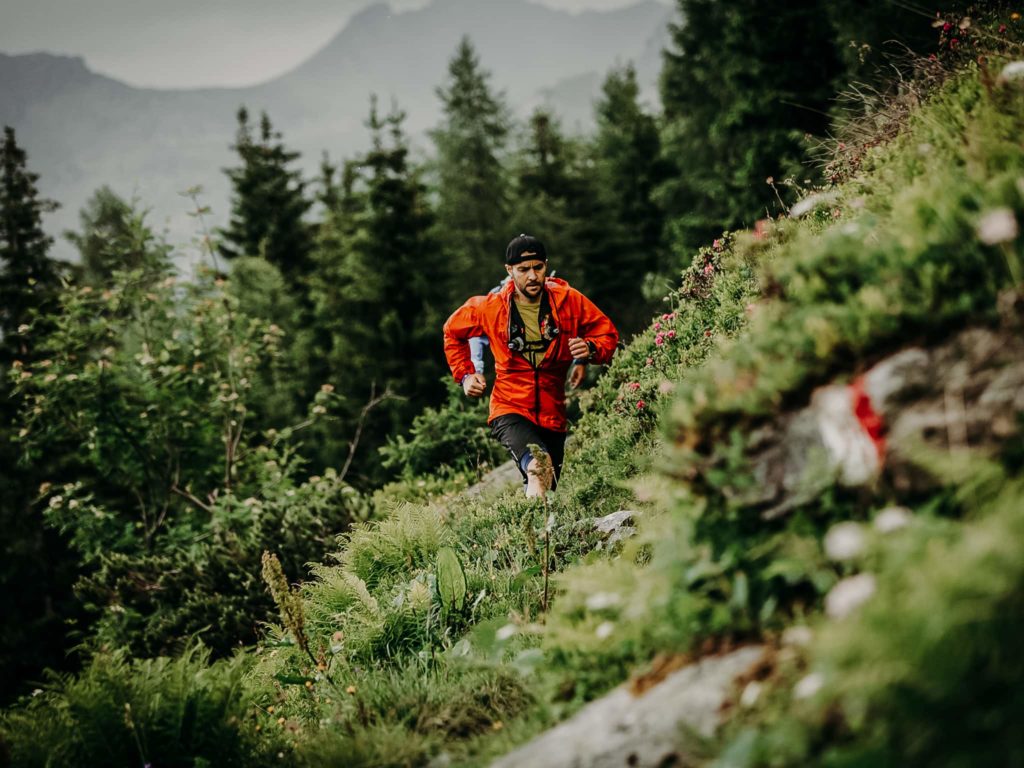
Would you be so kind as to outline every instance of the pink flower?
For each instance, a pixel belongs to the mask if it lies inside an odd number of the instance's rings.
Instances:
[[[722,243],[720,239],[714,239],[713,242],[712,246],[714,250],[718,251],[722,249]]]
[[[641,385],[637,382],[629,382],[626,387],[631,391],[635,392],[640,389]]]
[[[664,339],[662,333],[658,333],[655,337],[654,342],[658,347],[664,344]]]
[[[949,22],[945,22],[942,28],[944,32],[949,32],[952,28],[952,24]]]
[[[667,332],[667,338],[672,339],[674,339],[677,333],[673,330],[671,330]]]
[[[649,367],[653,365],[653,358],[649,357],[648,357],[645,364],[648,368]]]
[[[658,331],[662,327],[660,322],[656,321],[653,325],[654,330]]]
[[[712,331],[709,329],[704,332],[705,337],[709,337],[712,335]]]
[[[709,275],[714,272],[714,265],[710,262],[705,265],[703,272],[704,275]]]
[[[646,402],[642,399],[638,401],[636,405],[637,409],[642,409],[646,407]]]

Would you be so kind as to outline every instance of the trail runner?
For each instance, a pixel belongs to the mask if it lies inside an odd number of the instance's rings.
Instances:
[[[562,279],[548,277],[547,252],[541,240],[523,233],[508,243],[504,264],[512,280],[498,292],[473,297],[451,315],[444,326],[445,353],[451,372],[468,397],[482,397],[486,388],[486,378],[473,367],[469,339],[486,335],[490,340],[495,360],[496,376],[490,402],[489,424],[493,435],[511,452],[526,482],[526,495],[535,497],[554,487],[561,469],[567,425],[565,398],[566,373],[574,362],[608,364],[618,343],[618,332],[610,320],[589,299]],[[538,444],[550,455],[554,471],[541,473],[527,445]]]

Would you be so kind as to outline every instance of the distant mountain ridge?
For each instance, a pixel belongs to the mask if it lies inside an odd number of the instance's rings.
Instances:
[[[235,111],[244,103],[254,114],[266,109],[288,145],[302,152],[304,168],[312,174],[324,150],[335,158],[358,151],[369,143],[364,125],[372,92],[387,106],[393,98],[408,115],[406,129],[416,138],[438,123],[440,109],[435,89],[443,83],[449,61],[461,36],[470,36],[495,88],[503,92],[516,115],[523,118],[536,105],[547,104],[559,114],[567,128],[581,130],[589,126],[591,104],[609,68],[633,60],[649,99],[656,99],[655,85],[672,9],[652,0],[614,11],[571,14],[521,0],[435,0],[429,7],[399,13],[378,2],[360,12],[327,44],[289,72],[255,87],[176,90],[136,88],[91,71],[82,58],[47,54],[0,55],[0,123],[14,125],[33,170],[41,174],[40,190],[64,207],[45,222],[54,236],[77,225],[78,211],[97,187],[107,183],[124,197],[136,196],[153,210],[152,224],[166,228],[173,243],[185,243],[196,231],[179,191],[200,183],[205,189],[204,202],[213,205],[215,224],[226,218],[229,188],[221,169],[235,162],[229,147],[235,135]],[[59,244],[57,255],[70,257],[70,246]]]

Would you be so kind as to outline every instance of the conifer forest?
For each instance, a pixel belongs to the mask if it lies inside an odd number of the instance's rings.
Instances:
[[[486,51],[465,35],[434,80],[439,119],[428,132],[411,131],[402,103],[382,93],[352,107],[363,127],[362,149],[344,156],[325,145],[318,173],[308,173],[274,114],[237,104],[225,201],[196,186],[181,193],[195,232],[190,242],[170,240],[147,200],[120,196],[103,177],[68,232],[49,231],[45,218],[65,201],[47,199],[22,134],[5,126],[0,147],[0,606],[0,765],[163,768],[245,766],[689,766],[705,768],[1024,765],[1024,87],[1024,4],[1008,2],[674,0],[653,100],[630,60],[605,72],[585,131],[566,124],[555,107],[518,108],[495,81]],[[488,426],[487,398],[468,399],[447,368],[441,330],[452,311],[502,281],[506,243],[521,232],[541,238],[556,276],[583,292],[615,322],[622,340],[609,366],[591,365],[568,399],[571,438],[557,489],[528,498]],[[70,261],[54,255],[58,241],[75,251]]]

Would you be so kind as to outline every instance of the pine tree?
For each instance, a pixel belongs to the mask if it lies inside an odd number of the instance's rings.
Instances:
[[[780,5],[746,0],[677,0],[683,23],[672,26],[673,50],[666,52],[660,87],[666,122],[664,154],[679,169],[675,179],[663,185],[658,193],[673,221],[673,241],[680,256],[725,228],[751,225],[757,219],[777,212],[775,194],[765,180],[772,176],[777,185],[789,176],[801,179],[809,173],[800,165],[804,135],[824,135],[829,125],[828,112],[841,66],[829,21],[828,4],[821,0],[808,0]]]
[[[508,228],[508,200],[507,178],[502,155],[509,139],[510,117],[502,95],[493,93],[488,82],[490,74],[481,69],[478,57],[469,39],[464,37],[449,65],[447,84],[437,90],[442,103],[444,121],[431,135],[437,150],[438,201],[437,220],[438,239],[444,244],[450,263],[462,279],[452,299],[459,300],[467,293],[478,293],[487,289],[500,275],[501,259],[508,241],[515,233]]]
[[[591,287],[589,278],[594,259],[600,259],[601,240],[607,233],[598,231],[605,227],[604,217],[595,208],[597,196],[582,144],[564,136],[556,118],[547,110],[538,107],[531,116],[512,167],[514,198],[512,231],[529,233],[540,238],[547,248],[551,269],[581,290],[588,291]]]
[[[609,260],[594,264],[591,281],[598,293],[609,293],[608,311],[613,312],[623,334],[637,330],[651,315],[651,307],[642,294],[643,277],[649,274],[664,274],[669,271],[663,240],[664,214],[654,199],[655,189],[670,176],[670,167],[661,157],[660,137],[655,119],[643,109],[640,103],[640,91],[634,66],[628,65],[608,73],[602,89],[602,96],[595,106],[597,129],[594,145],[596,169],[602,201],[611,214],[607,221]],[[623,282],[623,274],[629,274],[632,279]]]
[[[290,167],[300,156],[298,152],[287,150],[281,140],[281,134],[274,130],[266,113],[261,116],[258,138],[253,136],[247,111],[244,107],[238,111],[238,130],[233,148],[238,154],[242,165],[224,170],[232,182],[233,193],[231,217],[228,227],[222,231],[221,253],[228,259],[243,255],[262,256],[275,265],[293,286],[301,286],[310,272],[314,233],[304,218],[312,204],[305,194],[305,185],[300,172]]]
[[[364,477],[379,478],[380,460],[375,449],[392,433],[407,430],[415,413],[442,400],[440,327],[447,309],[451,273],[447,254],[443,254],[432,234],[434,219],[419,169],[410,164],[408,139],[402,130],[405,115],[396,108],[382,118],[373,98],[368,123],[373,147],[362,157],[344,164],[335,209],[328,215],[331,231],[329,244],[317,257],[326,270],[313,281],[318,323],[328,344],[329,380],[351,406],[350,419],[341,431],[347,441],[355,428],[359,411],[372,395],[389,390],[397,396],[372,411],[362,433],[355,471]]]
[[[29,353],[27,336],[21,329],[37,317],[53,309],[56,294],[60,286],[60,271],[56,262],[49,258],[48,251],[53,241],[42,229],[42,215],[57,208],[57,203],[39,197],[36,186],[39,176],[26,169],[26,152],[17,145],[14,128],[5,127],[3,143],[0,147],[0,333],[2,341],[4,368],[17,356],[25,356]]]
[[[0,635],[0,679],[5,680],[0,705],[19,692],[23,679],[38,676],[44,665],[62,669],[66,664],[63,624],[70,616],[72,567],[64,544],[55,532],[43,529],[41,516],[31,508],[41,480],[60,460],[52,456],[36,465],[15,470],[21,456],[16,438],[23,432],[15,418],[25,401],[14,392],[9,374],[14,365],[29,365],[35,360],[35,341],[50,330],[52,313],[57,311],[62,270],[47,254],[53,240],[42,230],[42,215],[57,208],[56,203],[39,197],[36,186],[39,176],[28,170],[26,152],[18,146],[13,128],[5,127],[0,154],[0,465],[6,468],[0,486],[0,526],[4,539],[4,557],[0,564],[0,612],[5,618]]]
[[[111,283],[116,270],[138,270],[151,279],[158,279],[167,275],[172,269],[170,255],[172,248],[154,234],[146,223],[146,212],[127,202],[105,185],[96,191],[79,214],[80,232],[68,231],[64,236],[79,250],[82,280],[88,285],[105,286]]]

